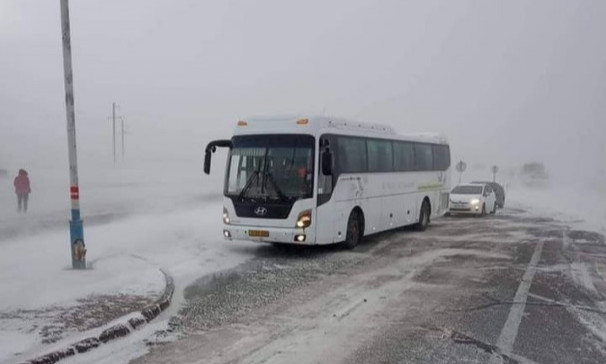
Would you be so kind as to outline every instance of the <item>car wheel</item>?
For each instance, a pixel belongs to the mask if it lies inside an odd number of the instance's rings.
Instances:
[[[415,229],[418,231],[425,231],[427,228],[429,224],[430,212],[429,205],[425,200],[422,204],[419,217],[419,222],[415,225]]]
[[[361,232],[360,224],[360,220],[356,211],[352,211],[348,221],[346,235],[346,239],[342,244],[348,249],[352,249],[359,244]]]

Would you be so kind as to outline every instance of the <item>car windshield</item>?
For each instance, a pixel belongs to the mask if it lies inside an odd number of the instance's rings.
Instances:
[[[308,135],[274,134],[272,135],[260,135],[236,136],[232,139],[233,147],[230,154],[225,189],[225,194],[229,196],[236,196],[241,199],[287,201],[292,201],[302,198],[311,198],[313,191],[313,156],[314,138]]]
[[[453,189],[451,193],[454,194],[472,194],[477,195],[482,194],[483,187],[481,186],[464,185],[462,186],[457,186]]]

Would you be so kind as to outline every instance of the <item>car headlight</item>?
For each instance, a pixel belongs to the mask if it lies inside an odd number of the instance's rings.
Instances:
[[[223,211],[223,220],[224,224],[230,224],[230,220],[228,212],[226,208],[224,206]]]
[[[480,203],[480,200],[476,198],[477,199],[473,199],[469,202],[473,205],[476,205]]]
[[[299,214],[297,219],[296,226],[298,228],[305,228],[310,226],[312,221],[311,216],[311,210],[305,210]]]

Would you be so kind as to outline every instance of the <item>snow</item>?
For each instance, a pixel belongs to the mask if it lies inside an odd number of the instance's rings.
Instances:
[[[556,184],[542,188],[525,188],[521,186],[517,186],[506,191],[506,205],[520,207],[536,215],[547,217],[552,217],[578,228],[596,231],[605,234],[606,228],[606,187],[591,185],[577,187],[572,185]]]
[[[111,364],[126,363],[147,353],[150,348],[143,342],[157,331],[165,329],[167,317],[161,317],[140,329],[133,332],[124,338],[108,344],[102,345],[98,348],[89,352],[65,359],[60,362],[63,364],[79,364],[84,363]]]
[[[165,284],[160,268],[175,278],[176,288],[172,306],[150,324],[122,339],[86,354],[86,360],[114,362],[125,362],[148,351],[144,340],[167,326],[168,320],[184,302],[183,291],[191,282],[202,276],[231,268],[251,258],[255,246],[248,242],[223,241],[221,227],[221,160],[214,160],[214,176],[202,176],[201,165],[186,164],[163,165],[161,170],[152,165],[113,169],[84,170],[80,181],[82,211],[89,269],[84,271],[71,270],[68,227],[69,209],[67,176],[50,170],[30,170],[33,192],[30,202],[30,211],[25,215],[17,213],[11,178],[0,180],[0,273],[3,278],[0,282],[0,364],[18,362],[47,352],[56,345],[75,342],[99,328],[87,331],[69,331],[55,344],[42,344],[39,328],[57,318],[56,308],[74,307],[93,295],[140,295],[154,298],[159,296]],[[533,189],[515,185],[507,190],[507,207],[522,207],[531,215],[551,217],[580,228],[606,232],[606,190],[597,187],[577,188],[564,185]],[[83,359],[77,357],[65,361],[76,363]],[[21,312],[18,318],[10,318],[11,313]]]
[[[182,298],[182,291],[192,280],[207,274],[231,268],[250,258],[249,249],[250,243],[224,242],[221,229],[221,199],[217,189],[216,178],[203,179],[201,170],[187,169],[177,165],[158,173],[153,169],[96,171],[80,181],[88,269],[83,271],[72,270],[69,243],[68,220],[69,202],[65,180],[61,175],[49,173],[43,178],[31,171],[33,193],[28,214],[18,214],[12,191],[12,179],[0,180],[0,274],[3,278],[0,283],[0,363],[19,362],[47,352],[55,345],[78,341],[91,332],[68,331],[54,344],[41,344],[40,328],[55,321],[60,310],[77,306],[92,296],[119,295],[139,295],[155,299],[162,293],[165,283],[161,269],[171,275],[176,283],[175,299],[169,311],[177,310]],[[166,327],[168,316],[162,315],[153,324]],[[140,332],[149,331],[143,328],[132,337],[142,340]]]
[[[101,256],[90,270],[76,271],[67,266],[59,266],[52,263],[64,261],[69,250],[64,248],[65,240],[61,234],[54,234],[41,241],[39,248],[35,237],[3,247],[3,252],[0,262],[2,276],[11,278],[2,280],[0,288],[3,297],[0,303],[0,311],[25,310],[38,310],[53,306],[63,307],[77,304],[77,300],[97,294],[122,294],[145,295],[149,293],[156,295],[164,289],[164,276],[153,264],[128,256]],[[28,256],[33,246],[37,248],[37,254]],[[28,268],[22,269],[25,264]]]

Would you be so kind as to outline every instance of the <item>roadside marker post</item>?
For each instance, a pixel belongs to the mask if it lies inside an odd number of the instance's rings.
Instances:
[[[63,55],[65,94],[66,113],[67,119],[68,152],[70,176],[70,192],[71,210],[70,231],[70,245],[73,269],[86,269],[86,264],[85,257],[86,251],[84,242],[83,225],[80,214],[77,157],[74,103],[73,77],[72,68],[70,30],[68,0],[60,0]]]

